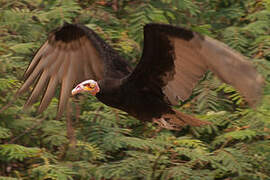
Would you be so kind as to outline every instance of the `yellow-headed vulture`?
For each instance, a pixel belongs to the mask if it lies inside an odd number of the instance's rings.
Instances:
[[[94,31],[85,26],[76,24],[65,24],[64,26],[51,32],[47,40],[39,49],[25,72],[25,81],[18,93],[20,94],[26,91],[35,82],[35,86],[25,106],[28,106],[34,103],[42,93],[43,95],[39,108],[39,112],[45,110],[53,97],[57,88],[58,84],[61,84],[61,90],[58,111],[58,115],[61,115],[66,107],[69,96],[86,91],[95,96],[102,102],[110,106],[123,110],[142,121],[153,121],[158,123],[162,127],[170,129],[180,129],[185,125],[198,126],[196,125],[208,124],[191,116],[172,109],[172,105],[177,104],[179,100],[184,101],[188,99],[194,87],[203,76],[207,70],[210,70],[223,81],[235,87],[243,95],[250,106],[254,106],[259,101],[264,81],[262,77],[258,74],[250,62],[245,59],[241,54],[236,52],[221,42],[180,27],[162,24],[147,24],[144,28],[144,46],[142,56],[138,64],[133,70],[123,58],[97,35]]]

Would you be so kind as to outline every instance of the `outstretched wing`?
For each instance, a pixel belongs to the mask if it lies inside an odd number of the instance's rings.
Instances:
[[[213,72],[223,81],[233,86],[240,91],[240,92],[251,106],[255,105],[260,98],[262,92],[263,78],[257,73],[255,69],[249,61],[245,60],[245,57],[231,49],[223,43],[206,36],[203,36],[199,34],[182,28],[169,25],[159,24],[149,24],[144,27],[144,48],[141,60],[131,75],[128,77],[126,82],[133,83],[138,87],[152,87],[148,89],[161,89],[163,94],[164,94],[171,104],[176,104],[180,100],[184,101],[189,98],[195,86],[208,69]]]
[[[25,82],[19,90],[18,95],[28,90],[31,85],[35,83],[35,87],[33,89],[31,94],[26,103],[26,106],[32,105],[43,92],[43,96],[38,111],[41,112],[46,109],[51,100],[54,95],[59,83],[61,84],[61,90],[58,111],[58,115],[62,115],[64,109],[65,109],[67,101],[71,93],[72,88],[77,84],[84,80],[89,79],[99,80],[105,77],[110,77],[119,78],[129,73],[130,69],[127,63],[108,45],[96,34],[90,29],[83,25],[65,24],[64,26],[50,33],[48,39],[40,48],[35,55],[32,61],[25,72]]]

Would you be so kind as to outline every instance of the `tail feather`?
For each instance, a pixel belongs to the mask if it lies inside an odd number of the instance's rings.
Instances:
[[[191,126],[199,126],[212,124],[209,122],[200,120],[190,115],[177,111],[178,110],[173,110],[174,114],[165,114],[161,117],[166,120],[170,126],[176,127],[174,128],[177,130],[179,130],[188,125]],[[169,129],[171,129],[170,127]]]

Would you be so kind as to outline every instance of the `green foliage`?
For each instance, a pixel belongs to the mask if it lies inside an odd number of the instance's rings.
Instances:
[[[220,179],[243,180],[265,180],[270,179],[270,68],[270,4],[268,0],[159,0],[153,1],[131,0],[94,0],[90,1],[76,0],[53,1],[49,0],[24,1],[2,0],[0,4],[0,141],[0,179],[21,180],[44,179],[65,180],[78,179],[83,180],[94,179],[101,180],[118,179],[135,180],[140,179],[155,180],[216,180]],[[168,23],[182,26],[218,39],[248,57],[266,79],[266,83],[262,103],[255,109],[249,109],[243,97],[232,87],[222,83],[210,72],[203,78],[194,91],[190,99],[176,108],[182,111],[193,114],[198,118],[209,121],[210,125],[199,127],[186,128],[180,132],[159,129],[152,123],[143,123],[119,110],[105,106],[93,97],[84,97],[82,101],[73,100],[72,108],[75,115],[80,105],[81,114],[77,119],[74,114],[71,119],[74,138],[65,117],[61,119],[55,119],[58,101],[55,97],[46,111],[39,115],[35,112],[39,102],[25,112],[22,108],[28,94],[16,98],[14,105],[2,112],[2,110],[13,98],[16,91],[21,84],[22,76],[34,53],[46,39],[48,32],[66,22],[82,23],[93,29],[123,56],[130,60],[131,64],[136,64],[141,55],[143,39],[143,26],[150,22]]]
[[[64,166],[58,165],[43,165],[32,169],[31,176],[34,179],[40,180],[45,179],[65,180],[69,180],[73,179],[72,176],[73,175],[77,174],[74,172],[69,168]]]
[[[10,129],[5,128],[1,127],[0,128],[0,139],[5,139],[10,137],[11,135],[11,133]]]

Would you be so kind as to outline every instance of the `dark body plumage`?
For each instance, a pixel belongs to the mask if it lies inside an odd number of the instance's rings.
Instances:
[[[34,89],[26,104],[29,105],[36,101],[45,88],[39,109],[40,112],[46,109],[53,96],[58,83],[61,83],[61,92],[59,104],[58,115],[62,115],[67,103],[72,88],[77,84],[85,80],[90,79],[96,80],[100,87],[100,92],[95,95],[99,100],[108,105],[125,111],[143,121],[149,121],[161,118],[169,123],[170,127],[180,128],[186,124],[195,125],[206,124],[195,118],[172,109],[171,105],[177,104],[179,100],[185,101],[190,95],[196,83],[200,80],[207,70],[211,70],[223,81],[234,86],[246,99],[250,106],[256,105],[260,97],[263,83],[263,79],[252,66],[242,55],[234,51],[222,43],[213,39],[182,28],[169,25],[159,24],[149,24],[144,27],[144,47],[141,59],[135,69],[133,70],[122,57],[107,44],[92,30],[82,25],[66,24],[64,26],[50,33],[48,39],[35,55],[25,74],[26,81],[18,93],[22,93],[26,91],[30,85],[37,81]]]
[[[151,89],[141,88],[141,89],[134,86],[134,84],[125,85],[121,87],[122,84],[120,80],[106,80],[106,79],[99,82],[101,91],[96,96],[99,100],[105,104],[125,111],[139,119],[145,121],[150,121],[153,117],[158,118],[163,114],[167,113],[172,112],[171,108],[168,102],[164,101],[164,95],[161,91],[157,94],[150,90]],[[117,86],[112,87],[112,84],[117,84]]]

